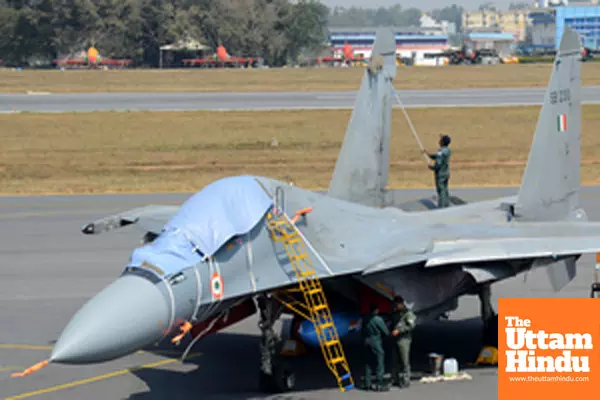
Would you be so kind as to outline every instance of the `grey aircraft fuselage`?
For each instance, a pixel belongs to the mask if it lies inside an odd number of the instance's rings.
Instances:
[[[213,318],[257,293],[296,285],[295,275],[282,249],[274,246],[264,218],[247,234],[234,237],[216,252],[212,262],[206,261],[184,268],[164,281],[142,268],[128,267],[123,276],[84,306],[69,325],[55,346],[52,359],[58,362],[82,363],[106,361],[123,356],[137,350],[142,342],[146,345],[160,341],[173,332],[166,327],[175,327],[186,321],[202,322]],[[458,221],[462,223],[487,221],[501,226],[511,224],[507,220],[505,211],[497,209],[500,203],[512,198],[475,203],[453,208],[422,212],[399,213],[393,208],[378,209],[336,199],[268,178],[260,177],[260,181],[271,195],[279,188],[284,191],[283,209],[291,213],[310,206],[314,210],[299,221],[297,227],[307,240],[309,253],[328,296],[337,291],[347,299],[355,299],[355,303],[347,302],[342,306],[358,310],[357,295],[350,286],[338,283],[332,288],[328,283],[328,277],[336,276],[336,281],[344,278],[361,280],[378,291],[377,282],[401,292],[421,320],[433,318],[456,307],[456,299],[474,288],[476,283],[461,266],[429,269],[423,267],[422,261],[367,276],[353,276],[372,260],[376,260],[391,248],[417,258],[426,251],[432,240],[448,238],[443,227]],[[215,271],[222,279],[222,297],[216,299],[211,292],[211,280]],[[138,331],[141,335],[132,335],[127,323],[135,314],[145,329]],[[95,346],[89,345],[73,346],[71,335],[94,338]],[[106,314],[107,299],[119,299],[118,309]],[[124,286],[131,293],[156,292],[151,296],[129,296],[124,293]],[[113,337],[121,337],[121,345],[117,348],[110,346]],[[99,325],[112,333],[108,336],[97,332]],[[247,246],[251,246],[251,263],[248,259]],[[520,265],[524,269],[531,265]],[[72,351],[76,358],[69,356]]]

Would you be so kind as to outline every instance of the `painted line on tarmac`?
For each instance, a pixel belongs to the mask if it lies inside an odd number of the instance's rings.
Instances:
[[[0,344],[0,349],[22,350],[51,350],[54,348],[51,346],[29,345],[27,344]]]
[[[19,350],[51,350],[54,348],[51,346],[38,345],[18,344],[0,344],[0,349]],[[144,353],[149,354],[153,354],[169,356],[180,356],[184,353],[182,351],[168,350],[139,350],[133,354],[142,354]]]
[[[3,366],[5,367],[0,366],[0,372],[13,371],[21,371],[28,367],[12,366]]]
[[[109,379],[115,377],[124,375],[128,373],[144,369],[149,369],[173,363],[178,362],[180,358],[175,358],[171,359],[163,360],[157,362],[145,364],[137,367],[128,368],[105,374],[99,375],[93,377],[71,382],[50,387],[6,398],[5,400],[18,400],[52,392],[88,384],[99,381]],[[189,355],[186,359],[196,358],[202,355],[202,353],[194,353]]]
[[[33,217],[47,217],[61,215],[86,215],[100,213],[112,214],[117,214],[124,208],[108,208],[106,209],[101,209],[63,210],[48,211],[32,212],[4,212],[0,213],[0,219],[32,218]]]

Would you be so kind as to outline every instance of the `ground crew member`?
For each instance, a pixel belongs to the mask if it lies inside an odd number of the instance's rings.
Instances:
[[[430,158],[435,161],[434,165],[430,165],[429,168],[435,172],[435,181],[438,198],[438,208],[450,207],[448,188],[448,183],[450,175],[449,164],[451,153],[450,149],[448,147],[451,141],[450,137],[447,135],[440,135],[439,143],[440,147],[439,151],[433,155],[424,150],[423,151]]]
[[[397,385],[401,388],[406,388],[410,386],[411,369],[410,364],[410,350],[412,339],[412,332],[416,325],[416,317],[413,312],[408,309],[402,296],[396,295],[394,299],[395,310],[394,315],[394,320],[395,324],[392,333],[392,335],[395,340],[393,352],[394,367],[393,372],[393,377]]]
[[[384,385],[383,381],[384,369],[384,361],[383,338],[388,337],[390,333],[383,320],[378,314],[378,309],[376,305],[371,305],[369,315],[363,317],[361,333],[362,331],[363,340],[365,363],[364,390],[388,391],[389,387]],[[372,367],[375,367],[376,375],[376,381],[374,386],[371,385]]]

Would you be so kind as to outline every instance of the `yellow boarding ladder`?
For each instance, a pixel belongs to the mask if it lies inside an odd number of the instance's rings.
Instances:
[[[273,241],[283,243],[288,257],[296,275],[300,290],[303,294],[305,303],[303,308],[308,311],[309,317],[315,328],[323,355],[327,365],[336,378],[340,391],[345,392],[355,387],[353,379],[322,287],[305,247],[303,240],[294,224],[300,216],[312,211],[312,208],[306,208],[296,213],[295,217],[291,220],[282,212],[278,214],[269,212],[267,216],[268,227]],[[286,305],[306,317],[306,315],[282,301]]]

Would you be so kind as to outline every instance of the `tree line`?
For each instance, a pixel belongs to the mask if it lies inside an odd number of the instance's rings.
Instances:
[[[313,51],[327,42],[327,27],[396,26],[418,26],[421,12],[414,8],[403,9],[400,5],[379,9],[339,8],[330,9],[317,0],[55,0],[0,0],[0,57],[6,65],[33,65],[46,64],[53,59],[86,49],[93,44],[105,57],[133,59],[137,65],[156,66],[159,62],[159,50],[160,46],[188,38],[195,39],[213,48],[223,44],[231,55],[246,57],[262,57],[266,65],[279,66],[295,61],[304,53]],[[460,27],[462,8],[454,5],[430,13],[434,18],[448,20]]]

